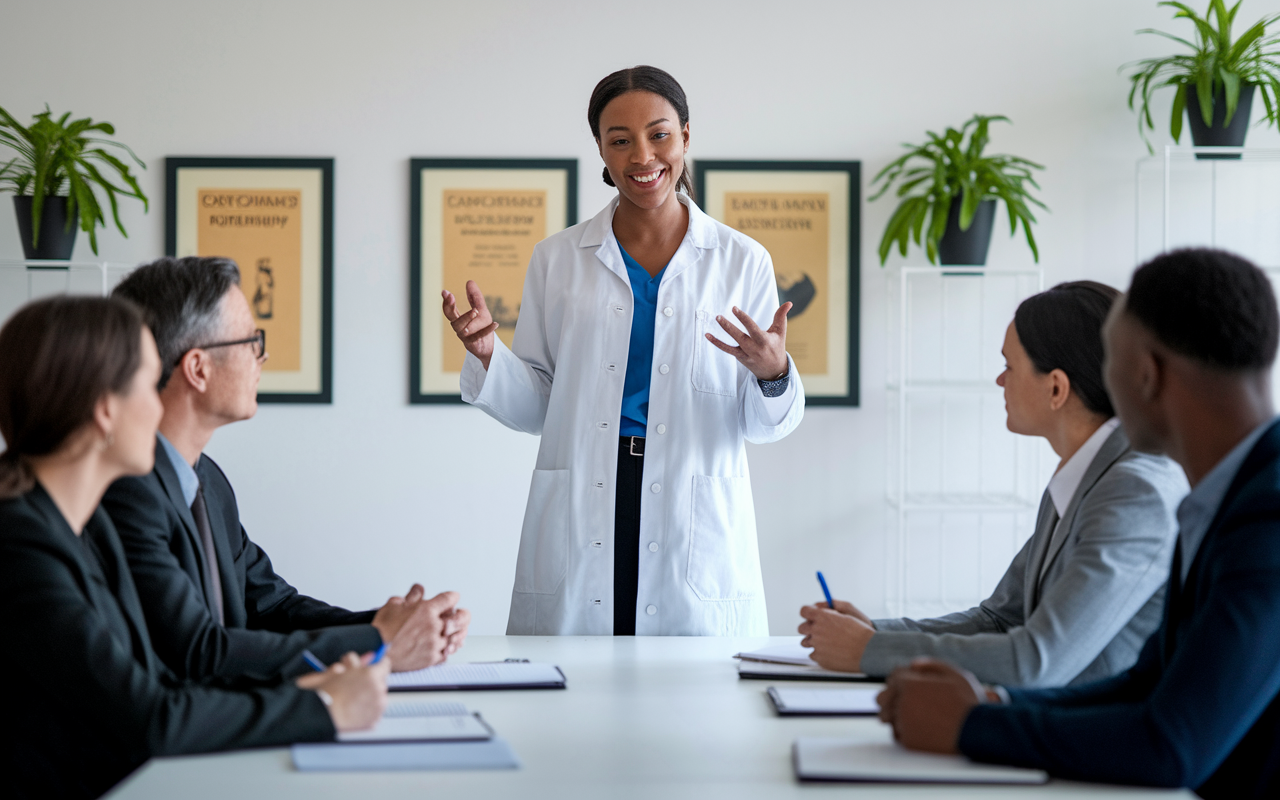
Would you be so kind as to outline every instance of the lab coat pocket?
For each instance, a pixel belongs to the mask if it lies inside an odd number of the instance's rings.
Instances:
[[[692,377],[692,383],[695,390],[707,393],[736,397],[739,373],[737,358],[719,350],[704,337],[708,333],[731,346],[735,344],[716,320],[714,312],[698,310],[696,316]]]
[[[567,573],[567,553],[571,483],[569,470],[534,470],[522,530],[517,561],[514,591],[519,593],[554,594],[559,588]]]
[[[692,514],[687,582],[701,600],[741,600],[763,598],[763,592],[750,483],[747,477],[727,477],[693,476]]]

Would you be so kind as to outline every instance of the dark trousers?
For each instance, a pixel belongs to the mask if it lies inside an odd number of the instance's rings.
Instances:
[[[614,561],[614,635],[635,635],[640,541],[640,515],[643,475],[643,455],[633,455],[632,451],[643,454],[643,438],[637,438],[634,447],[632,437],[621,437],[619,449],[616,482]]]

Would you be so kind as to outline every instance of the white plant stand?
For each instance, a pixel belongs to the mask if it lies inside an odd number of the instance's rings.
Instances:
[[[1044,483],[1045,446],[1040,440],[1011,434],[1005,426],[1002,389],[994,383],[1003,366],[1001,351],[1006,328],[1019,302],[1043,289],[1042,269],[907,266],[891,270],[887,276],[890,313],[887,393],[888,415],[888,525],[886,543],[886,610],[892,615],[929,616],[969,607],[987,595],[1031,531]]]

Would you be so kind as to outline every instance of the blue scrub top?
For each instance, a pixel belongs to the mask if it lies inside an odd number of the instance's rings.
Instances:
[[[666,266],[656,276],[652,276],[619,245],[619,249],[626,267],[634,299],[634,306],[621,410],[620,436],[645,436],[646,432],[653,354],[658,291]]]

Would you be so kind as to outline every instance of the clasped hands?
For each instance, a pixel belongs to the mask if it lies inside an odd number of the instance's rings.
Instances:
[[[466,637],[470,616],[466,609],[458,608],[459,594],[452,591],[443,592],[430,599],[424,599],[425,589],[419,584],[414,584],[404,597],[391,597],[375,615],[372,624],[388,646],[387,655],[391,659],[396,671],[411,671],[441,663],[461,647]]]
[[[741,330],[724,316],[717,316],[716,320],[737,345],[724,344],[709,333],[705,334],[707,340],[719,349],[733,356],[760,380],[779,380],[789,369],[785,343],[788,312],[793,305],[788,302],[782,304],[776,312],[770,327],[764,330],[748,315],[736,306],[731,309],[746,330]],[[478,359],[487,372],[491,360],[494,346],[493,335],[499,326],[488,309],[483,294],[474,280],[467,280],[466,293],[470,308],[464,311],[457,308],[457,298],[447,290],[442,291],[442,309],[445,317],[466,349]]]
[[[971,673],[935,659],[917,658],[908,665],[895,669],[886,680],[886,688],[876,697],[880,707],[879,719],[893,727],[894,738],[906,748],[938,753],[956,753],[961,728],[970,710],[982,702],[998,702],[998,696],[978,682]],[[800,609],[804,621],[797,630],[805,636],[800,645],[813,648],[811,658],[826,669],[853,672],[860,671],[863,653],[876,630],[871,620],[851,603],[835,600],[832,609],[823,601]]]

